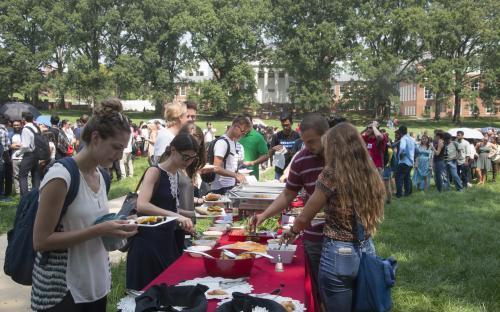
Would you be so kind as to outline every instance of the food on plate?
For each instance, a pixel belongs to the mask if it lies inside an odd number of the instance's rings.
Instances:
[[[142,217],[138,217],[135,221],[139,224],[149,225],[153,225],[165,221],[167,217],[165,216],[146,216]]]
[[[224,210],[225,209],[219,206],[215,205],[213,206],[209,206],[207,209],[208,213],[213,214],[219,214],[223,212]]]
[[[251,241],[246,241],[244,242],[237,242],[229,245],[225,245],[224,248],[239,249],[240,249],[253,252],[257,252],[266,253],[266,249],[267,249],[266,245],[264,245]]]
[[[255,196],[254,194],[254,198],[272,198],[271,195],[260,194],[256,194]]]
[[[216,201],[220,199],[221,197],[221,195],[220,194],[210,193],[206,195],[205,198],[206,201]]]
[[[203,206],[195,207],[195,211],[201,215],[210,215],[215,216],[222,215],[224,211],[224,208],[214,205],[216,206],[208,206],[210,207]]]
[[[280,303],[287,312],[291,312],[295,311],[295,306],[292,301],[284,301]]]
[[[214,289],[216,290],[208,291],[207,294],[213,296],[217,296],[228,295],[228,293],[220,289]]]

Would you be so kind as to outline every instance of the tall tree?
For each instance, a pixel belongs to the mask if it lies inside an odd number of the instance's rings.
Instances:
[[[245,106],[255,104],[254,92],[256,92],[255,75],[249,63],[253,61],[259,61],[265,47],[263,34],[268,10],[267,1],[244,0],[240,1],[222,0],[197,0],[191,2],[190,10],[193,18],[191,25],[191,46],[197,59],[207,62],[213,73],[213,81],[202,83],[201,90],[203,100],[210,102],[215,109],[220,112],[227,112],[241,109]]]
[[[38,92],[45,80],[42,70],[48,63],[50,52],[48,46],[48,40],[43,30],[42,25],[46,17],[46,12],[42,1],[29,1],[8,0],[0,2],[0,31],[2,40],[1,45],[4,50],[2,57],[9,60],[8,66],[16,72],[9,70],[11,77],[10,82],[17,91],[21,92],[24,96],[25,101],[31,102],[36,105],[38,102]]]
[[[130,23],[136,18],[132,15],[131,4],[134,2],[130,0],[114,0],[107,14],[106,25],[104,35],[104,39],[105,45],[104,49],[105,61],[107,67],[110,72],[111,81],[114,86],[114,93],[119,98],[128,98],[129,95],[135,96],[140,95],[143,83],[143,64],[135,48],[134,35],[130,30]]]
[[[184,39],[187,31],[188,22],[191,18],[187,10],[187,2],[180,0],[147,0],[145,1],[133,2],[130,6],[129,16],[131,20],[128,29],[131,35],[130,42],[130,50],[138,56],[143,65],[143,82],[147,85],[155,103],[156,112],[160,113],[163,109],[163,102],[172,98],[175,93],[175,81],[184,66],[192,57]]]
[[[71,82],[74,88],[83,90],[80,95],[85,95],[92,104],[96,104],[99,97],[106,96],[107,90],[107,83],[104,71],[101,67],[101,62],[106,47],[104,37],[106,33],[106,29],[108,13],[113,6],[113,0],[72,0],[68,2],[71,9],[71,14],[70,18],[72,45],[75,49],[70,70],[76,71],[69,76],[73,78]]]
[[[304,109],[316,109],[329,107],[333,99],[333,94],[331,86],[331,78],[334,71],[339,69],[338,62],[346,59],[347,52],[354,42],[354,33],[348,24],[354,13],[354,8],[350,2],[337,0],[330,1],[284,0],[282,1],[272,1],[272,8],[268,36],[275,47],[273,61],[275,65],[285,68],[293,78],[289,92],[294,104]]]
[[[433,66],[449,68],[448,75],[443,75],[440,79],[453,82],[454,107],[453,122],[460,122],[461,108],[461,99],[470,82],[469,73],[479,70],[481,55],[493,45],[498,43],[498,36],[495,36],[495,25],[498,21],[498,15],[500,11],[500,2],[493,0],[470,1],[466,0],[438,0],[429,2],[428,9],[427,29],[424,36],[430,56],[425,63],[425,67],[432,71]]]
[[[364,84],[364,92],[359,93],[367,100],[365,108],[373,111],[374,117],[381,117],[389,115],[392,109],[391,105],[395,96],[399,95],[398,82],[411,78],[415,64],[422,56],[424,49],[421,37],[422,24],[424,21],[425,13],[423,9],[423,1],[397,0],[390,1],[362,1],[354,17],[351,21],[352,25],[358,33],[357,38],[358,45],[351,52],[349,66],[359,75]]]
[[[63,0],[55,0],[51,1],[44,1],[46,13],[46,17],[42,25],[42,29],[47,39],[48,48],[52,54],[48,61],[55,69],[55,73],[51,78],[52,84],[57,94],[57,107],[65,104],[65,94],[67,90],[67,83],[65,73],[67,69],[67,65],[70,60],[72,51],[71,38],[71,27],[70,23],[71,11],[71,7],[68,2]]]

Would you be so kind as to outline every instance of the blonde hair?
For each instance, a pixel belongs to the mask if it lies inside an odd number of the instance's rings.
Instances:
[[[322,143],[324,148],[325,162],[325,167],[330,167],[335,172],[334,187],[337,191],[340,205],[344,209],[352,205],[356,213],[359,217],[364,227],[366,232],[371,234],[375,233],[377,225],[382,221],[384,212],[385,192],[384,184],[372,160],[369,155],[362,137],[354,126],[346,122],[342,122],[329,130],[322,138]]]
[[[187,113],[187,108],[185,104],[172,103],[168,103],[170,104],[165,105],[165,111],[164,115],[166,122],[166,128],[171,127],[177,124],[180,124],[180,118]]]

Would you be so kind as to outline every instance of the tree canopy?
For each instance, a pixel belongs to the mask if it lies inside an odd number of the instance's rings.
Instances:
[[[289,96],[293,105],[304,110],[330,109],[335,101],[339,108],[359,108],[372,111],[375,116],[388,116],[398,104],[400,82],[415,82],[433,91],[436,101],[436,118],[450,97],[454,97],[454,120],[460,121],[461,99],[468,99],[471,106],[479,96],[490,110],[498,109],[499,80],[498,47],[500,40],[499,2],[494,0],[447,0],[417,1],[403,0],[379,1],[235,0],[68,0],[5,0],[0,3],[0,101],[4,102],[16,95],[36,104],[42,91],[50,91],[59,105],[64,103],[67,95],[93,103],[104,97],[112,95],[125,99],[147,98],[155,101],[157,111],[161,111],[164,102],[173,99],[177,82],[192,84],[189,96],[197,100],[207,109],[221,114],[259,106],[255,98],[257,70],[267,67],[288,72],[290,79]],[[200,62],[208,63],[212,79],[201,81],[181,81],[181,73],[197,70]],[[333,89],[335,74],[347,72],[359,79],[347,83],[342,98],[336,98]],[[480,90],[471,90],[470,85],[480,81]]]

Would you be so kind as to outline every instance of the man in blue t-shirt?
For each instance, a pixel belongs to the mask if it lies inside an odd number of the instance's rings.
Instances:
[[[292,130],[293,121],[291,113],[287,112],[282,112],[280,115],[280,121],[283,129],[274,135],[271,143],[271,147],[269,150],[269,156],[275,155],[275,157],[284,157],[284,165],[282,168],[278,165],[275,165],[275,179],[279,180],[279,179],[283,174],[284,170],[290,162],[295,152],[293,148],[296,140],[300,138],[300,135],[296,131]]]

